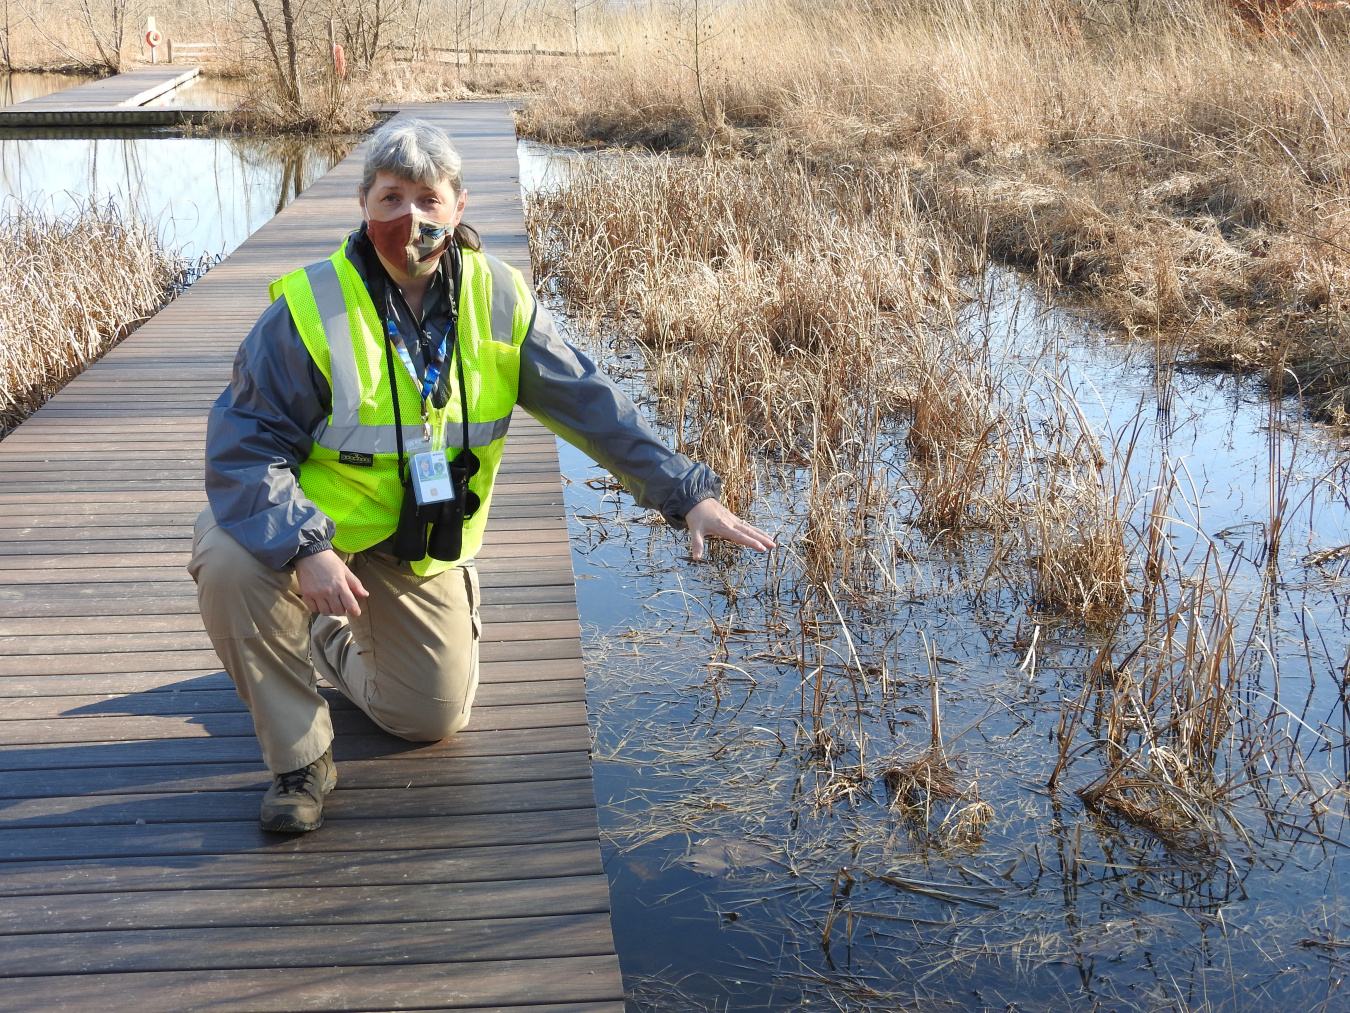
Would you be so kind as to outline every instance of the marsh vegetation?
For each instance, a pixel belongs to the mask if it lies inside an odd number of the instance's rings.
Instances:
[[[583,576],[619,568],[641,611],[599,599],[582,613],[618,612],[591,636],[594,713],[620,936],[637,1008],[791,1008],[822,1000],[846,1008],[1333,1009],[1343,998],[1335,979],[1346,916],[1335,897],[1345,806],[1344,455],[1337,435],[1312,423],[1296,388],[1176,365],[1178,345],[1125,341],[1095,314],[1050,312],[1056,279],[999,268],[995,250],[933,207],[920,175],[868,161],[813,163],[786,147],[575,159],[566,184],[537,193],[529,208],[536,263],[545,289],[679,444],[729,477],[728,498],[784,535],[784,548],[765,562],[729,553],[692,578],[679,573],[674,542],[594,482],[570,486]],[[1308,905],[1287,899],[1317,877]]]
[[[857,169],[906,178],[918,213],[1001,262],[1032,271],[1042,284],[1091,306],[1100,321],[1138,338],[1164,343],[1166,356],[1242,370],[1294,371],[1313,411],[1336,421],[1344,414],[1344,350],[1350,318],[1350,83],[1345,74],[1350,7],[1313,12],[1304,4],[1262,37],[1234,18],[1232,9],[1263,6],[1219,3],[998,3],[899,0],[886,5],[807,7],[778,3],[671,8],[625,48],[625,59],[582,66],[527,106],[521,124],[530,135],[555,144],[607,143],[677,151],[742,152],[803,167],[813,177]]]
[[[0,216],[0,437],[42,405],[55,391],[162,306],[190,278],[193,265],[163,245],[152,229],[128,222],[114,205],[89,204],[55,216],[43,215],[13,203]],[[98,273],[88,270],[90,262],[101,265]]]
[[[121,137],[94,138],[0,138],[0,437],[235,247],[346,153],[351,144],[324,138],[316,141]]]

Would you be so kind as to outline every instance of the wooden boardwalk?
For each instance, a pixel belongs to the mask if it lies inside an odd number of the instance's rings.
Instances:
[[[293,1013],[297,1011],[490,1010],[524,1013],[620,1013],[624,1005],[599,849],[575,594],[554,438],[523,415],[512,428],[481,564],[484,604],[483,682],[470,727],[447,743],[418,746],[389,737],[332,693],[339,778],[321,831],[297,837],[265,834],[255,822],[266,775],[248,717],[203,633],[186,564],[193,520],[202,507],[202,445],[207,408],[227,383],[235,348],[266,303],[268,280],[329,253],[355,222],[359,150],[328,173],[227,259],[0,443],[0,982],[0,1011]],[[422,106],[418,114],[447,126],[464,152],[470,211],[490,250],[528,271],[513,125],[504,104]]]
[[[89,126],[166,126],[200,121],[216,109],[211,108],[165,107],[145,107],[148,103],[190,81],[200,73],[200,67],[167,66],[163,67],[145,67],[39,97],[0,109],[0,127]]]

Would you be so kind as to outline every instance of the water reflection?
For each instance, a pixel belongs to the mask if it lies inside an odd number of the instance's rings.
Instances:
[[[232,108],[240,103],[244,94],[241,82],[230,79],[200,75],[184,85],[146,104],[146,108]]]
[[[517,146],[521,191],[527,194],[549,187],[555,187],[567,183],[569,167],[573,162],[589,156],[583,152],[560,148],[528,140],[520,140]]]
[[[0,107],[12,105],[94,81],[96,77],[89,75],[45,73],[14,72],[10,73],[0,72]]]
[[[225,256],[348,152],[352,142],[324,139],[195,138],[139,135],[72,138],[50,135],[0,139],[0,203],[11,201],[59,214],[90,200],[113,203],[130,219],[154,225],[163,241],[191,258]]]
[[[1136,530],[1163,469],[1186,480],[1169,507],[1168,545],[1187,571],[1216,546],[1238,631],[1236,724],[1217,766],[1225,780],[1214,823],[1188,839],[1083,803],[1074,793],[1102,770],[1099,752],[1083,748],[1058,792],[1046,788],[1065,703],[1079,699],[1100,645],[1069,624],[1035,614],[1026,598],[989,576],[999,559],[993,536],[975,531],[958,545],[929,543],[900,519],[894,530],[911,560],[884,601],[839,600],[854,642],[830,641],[803,666],[790,564],[730,553],[707,566],[689,567],[682,542],[599,481],[604,473],[567,447],[562,457],[585,644],[597,787],[617,946],[635,1009],[701,1009],[1290,1011],[1350,1009],[1344,986],[1350,951],[1346,753],[1348,587],[1340,580],[1350,548],[1344,444],[1306,421],[1296,399],[1271,398],[1257,382],[1198,370],[1157,370],[1151,349],[1118,343],[1071,314],[1049,308],[1015,276],[993,271],[962,326],[984,339],[1011,386],[1037,403],[1039,382],[1065,389],[1110,450],[1133,445],[1130,459],[1115,458]],[[928,743],[930,688],[938,685],[955,775],[997,813],[982,840],[951,839],[939,819],[889,802],[883,777],[871,775],[848,794],[823,795],[820,779],[860,755],[812,755],[810,696],[826,685],[826,718],[855,726],[872,766],[908,758]],[[754,519],[792,544],[802,519],[800,476],[769,466],[762,473]],[[640,345],[613,331],[592,349],[639,400],[650,400]],[[530,167],[546,150],[524,151],[522,178],[565,178],[565,165]],[[1268,549],[1273,498],[1287,499],[1282,542]],[[905,467],[905,424],[896,422],[890,453]],[[854,647],[871,686],[845,678]],[[1028,669],[1027,635],[1036,624],[1036,664]],[[915,514],[900,488],[894,515]],[[1139,643],[1133,629],[1121,627],[1121,644]]]

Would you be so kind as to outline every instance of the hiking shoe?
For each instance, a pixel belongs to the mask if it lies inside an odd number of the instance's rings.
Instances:
[[[323,755],[305,767],[275,776],[272,785],[266,793],[262,802],[260,824],[264,830],[285,833],[300,833],[318,829],[323,823],[322,811],[324,798],[336,786],[336,771],[330,746]]]

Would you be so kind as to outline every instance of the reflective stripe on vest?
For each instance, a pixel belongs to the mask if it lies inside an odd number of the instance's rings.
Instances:
[[[317,444],[331,450],[371,454],[396,454],[398,450],[396,428],[392,425],[355,425],[339,427],[322,419],[311,436]],[[469,445],[473,448],[484,447],[505,436],[509,428],[510,415],[490,422],[470,422],[469,427]],[[445,441],[448,448],[459,449],[463,440],[463,425],[453,421],[446,426]],[[403,435],[405,446],[411,441],[423,438],[423,428],[419,425],[403,425]]]
[[[388,376],[386,339],[366,285],[346,255],[346,243],[330,259],[287,274],[269,287],[273,298],[285,295],[298,333],[331,390],[330,415],[314,425],[312,450],[299,467],[299,482],[307,497],[335,522],[334,548],[357,553],[380,543],[396,530],[404,492],[399,470],[394,398],[401,407],[404,421],[418,418],[418,387],[401,367]],[[477,513],[464,521],[463,559],[472,558],[481,545],[512,410],[518,397],[521,348],[533,323],[533,298],[522,276],[490,255],[466,250],[456,343],[463,360],[464,403],[458,395],[458,370],[448,376],[454,391],[443,409],[430,408],[429,421],[444,433],[451,457],[462,443],[465,427],[459,417],[465,402],[469,412],[468,437],[481,465],[469,486],[482,503]],[[416,575],[431,575],[456,564],[429,558],[408,562]],[[404,425],[405,442],[421,436],[420,425]]]
[[[361,386],[359,379],[346,302],[335,266],[329,258],[306,267],[305,272],[312,289],[330,351],[330,368],[332,375],[332,406],[331,417],[335,426],[344,429],[358,426]],[[335,335],[342,335],[341,339],[335,341]]]
[[[332,409],[330,419],[321,420],[311,436],[317,444],[333,451],[372,454],[394,454],[398,452],[397,427],[393,425],[364,425],[359,422],[361,388],[347,307],[335,266],[330,258],[304,267],[320,315],[330,355]],[[510,347],[513,343],[518,295],[510,270],[497,258],[489,258],[488,262],[493,284],[491,304],[491,337]],[[506,435],[511,421],[508,415],[488,422],[470,422],[469,427],[469,447],[474,448],[486,446]],[[462,423],[452,423],[446,427],[445,440],[447,448],[461,448],[463,443]],[[423,436],[421,425],[403,425],[404,444]],[[451,360],[447,353],[447,369]]]

